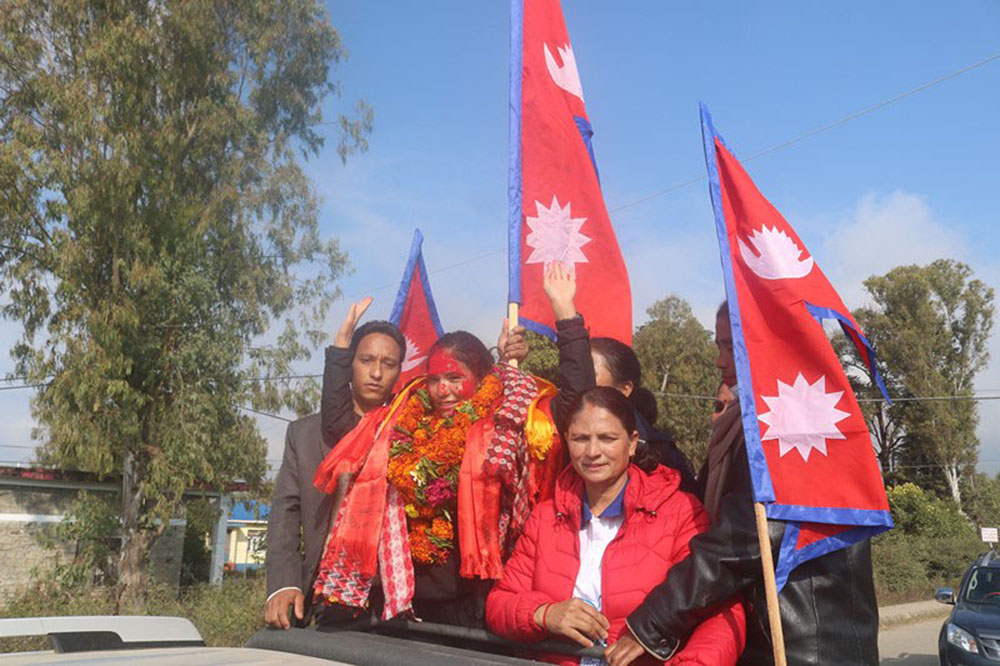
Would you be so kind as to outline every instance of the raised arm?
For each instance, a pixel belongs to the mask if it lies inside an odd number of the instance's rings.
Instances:
[[[354,303],[335,335],[334,344],[326,349],[321,404],[321,429],[325,444],[332,447],[345,435],[356,426],[360,419],[351,388],[353,353],[350,347],[351,339],[358,322],[373,300],[371,296],[358,303]]]
[[[556,322],[559,359],[557,382],[559,394],[552,399],[552,410],[557,426],[562,430],[567,411],[576,396],[596,385],[595,373],[591,353],[589,332],[586,327],[582,316],[575,310],[576,275],[558,262],[554,262],[545,269],[543,286],[552,306]]]

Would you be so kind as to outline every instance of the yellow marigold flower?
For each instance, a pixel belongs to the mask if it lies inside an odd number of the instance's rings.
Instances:
[[[430,531],[435,537],[446,540],[452,540],[454,537],[454,531],[451,522],[443,518],[435,518],[432,523],[431,529]]]

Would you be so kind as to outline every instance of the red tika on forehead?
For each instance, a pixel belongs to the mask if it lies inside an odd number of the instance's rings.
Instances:
[[[467,365],[456,359],[450,350],[444,349],[438,349],[433,352],[428,361],[428,375],[432,377],[440,377],[450,375],[457,375],[463,377],[454,394],[460,399],[466,399],[472,396],[476,390],[476,381],[474,375]],[[443,397],[449,392],[449,388],[443,384],[438,386],[438,393]]]
[[[438,375],[455,374],[472,377],[472,373],[466,365],[454,357],[450,349],[435,349],[428,359],[428,375]]]

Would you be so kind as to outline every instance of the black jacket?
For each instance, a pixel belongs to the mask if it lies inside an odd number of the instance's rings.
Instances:
[[[666,659],[671,645],[689,635],[693,628],[719,603],[741,593],[747,607],[747,646],[739,664],[773,664],[762,575],[759,544],[755,526],[750,475],[745,446],[741,446],[726,481],[716,524],[710,531],[695,536],[689,544],[690,555],[670,569],[668,580],[653,590],[627,620],[634,635],[652,652]],[[870,542],[866,540],[806,562],[793,570],[779,598],[787,661],[790,666],[817,665],[829,666],[878,664],[878,614],[872,575]],[[775,557],[784,532],[784,522],[769,520],[769,531]]]
[[[353,396],[351,390],[353,351],[332,346],[325,349],[325,360],[321,404],[321,426],[323,439],[326,446],[332,447],[359,423],[360,417],[354,410]]]
[[[556,382],[560,392],[553,399],[551,405],[555,422],[561,433],[565,430],[568,409],[578,395],[596,386],[595,372],[591,352],[589,332],[581,315],[574,318],[556,321],[559,356],[558,376]],[[662,465],[677,470],[681,476],[681,490],[694,494],[701,499],[699,488],[686,457],[667,434],[652,427],[640,413],[636,411],[637,426],[642,439],[647,443]]]

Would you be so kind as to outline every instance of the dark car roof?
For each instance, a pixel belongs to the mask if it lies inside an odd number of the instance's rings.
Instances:
[[[1000,568],[1000,554],[996,550],[992,550],[980,556],[970,569],[973,567],[991,567]]]

